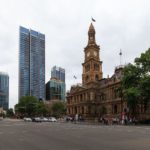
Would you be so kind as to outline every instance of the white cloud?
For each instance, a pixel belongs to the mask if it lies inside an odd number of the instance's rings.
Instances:
[[[46,82],[50,77],[51,66],[57,65],[66,68],[66,79],[67,89],[69,89],[70,85],[76,82],[81,82],[82,68],[81,64],[84,60],[84,48],[87,43],[87,33],[90,22],[91,16],[97,20],[94,24],[96,31],[96,36],[97,44],[101,46],[101,51],[100,56],[103,63],[103,69],[104,77],[113,73],[115,66],[119,64],[119,50],[122,49],[123,53],[123,62],[133,62],[133,59],[150,47],[150,40],[149,36],[150,30],[150,11],[149,7],[150,3],[148,0],[121,0],[82,0],[40,0],[0,0],[0,21],[1,19],[0,28],[0,71],[8,72],[10,79],[10,107],[17,103],[18,97],[18,58],[19,36],[19,25],[39,31],[46,35]],[[72,78],[74,74],[78,77],[76,81]]]

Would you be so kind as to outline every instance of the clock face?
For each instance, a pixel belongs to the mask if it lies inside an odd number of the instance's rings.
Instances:
[[[90,40],[93,40],[93,37],[91,35]]]
[[[94,56],[97,56],[97,52],[95,50],[94,52]]]
[[[87,55],[88,58],[90,56],[90,52],[88,52]]]

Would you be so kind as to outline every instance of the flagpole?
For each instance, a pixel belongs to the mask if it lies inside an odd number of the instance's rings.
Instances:
[[[120,57],[120,67],[122,64],[122,52],[121,48],[119,53]]]

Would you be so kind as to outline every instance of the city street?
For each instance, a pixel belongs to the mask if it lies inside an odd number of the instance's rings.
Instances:
[[[4,120],[0,122],[0,150],[150,150],[150,126],[118,126],[90,125],[83,124],[63,123],[38,123],[28,122],[13,120]]]

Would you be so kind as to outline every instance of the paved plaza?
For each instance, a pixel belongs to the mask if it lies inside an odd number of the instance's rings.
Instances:
[[[150,150],[150,126],[119,126],[91,125],[84,124],[62,123],[38,123],[28,122],[13,120],[4,120],[0,122],[0,150]]]

